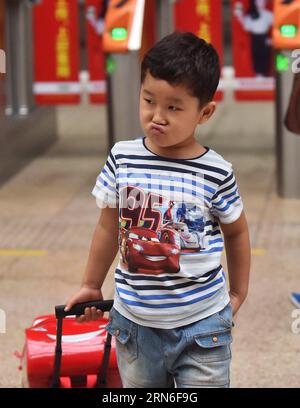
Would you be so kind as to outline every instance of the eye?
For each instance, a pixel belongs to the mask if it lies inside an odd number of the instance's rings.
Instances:
[[[129,235],[129,239],[130,238],[138,239],[140,237],[138,235],[134,233],[130,233]]]
[[[154,102],[150,99],[144,98],[144,99],[148,104],[152,104]]]
[[[175,111],[179,111],[180,109],[175,106],[172,105],[168,107],[168,109],[175,112]]]

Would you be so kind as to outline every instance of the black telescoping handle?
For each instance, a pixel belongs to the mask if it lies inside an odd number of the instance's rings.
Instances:
[[[86,307],[96,307],[104,312],[108,311],[112,308],[113,304],[113,300],[97,300],[99,301],[94,301],[79,303],[76,304],[67,312],[64,310],[66,305],[55,306],[55,313],[57,321],[56,345],[55,350],[54,364],[53,375],[51,383],[51,387],[57,388],[60,384],[60,370],[61,366],[62,346],[62,338],[63,322],[63,318],[67,316],[74,315],[79,316],[83,314]],[[102,381],[102,375],[100,379]],[[108,355],[109,357],[109,350]]]
[[[113,305],[113,300],[98,300],[96,301],[92,301],[80,303],[75,304],[68,312],[64,310],[66,305],[61,305],[55,306],[55,314],[57,319],[66,317],[67,316],[74,315],[79,316],[83,314],[86,307],[97,307],[95,308],[104,311],[102,312],[110,311]]]

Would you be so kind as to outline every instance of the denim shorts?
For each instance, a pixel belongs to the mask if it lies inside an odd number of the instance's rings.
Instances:
[[[231,304],[229,303],[223,310],[197,322],[181,327],[173,329],[160,329],[142,326],[135,323],[122,316],[118,311],[113,308],[110,313],[110,320],[106,328],[110,334],[116,337],[117,358],[119,371],[124,388],[170,388],[174,387],[181,388],[188,388],[229,387],[230,381],[231,344],[232,340],[231,330],[233,325]]]

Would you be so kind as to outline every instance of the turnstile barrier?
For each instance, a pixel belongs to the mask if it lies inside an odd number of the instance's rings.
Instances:
[[[300,152],[300,44],[300,0],[275,0],[274,6],[273,46],[275,49],[276,73],[276,156],[277,178],[277,189],[279,196],[287,198],[300,198],[300,162],[299,158]]]

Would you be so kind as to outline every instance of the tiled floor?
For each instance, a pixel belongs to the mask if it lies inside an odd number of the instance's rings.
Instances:
[[[16,387],[20,385],[20,373],[17,369],[18,362],[13,355],[15,350],[21,350],[24,342],[24,330],[35,316],[52,312],[54,305],[64,303],[79,285],[87,257],[90,242],[99,211],[90,192],[98,172],[105,161],[105,111],[103,107],[91,107],[81,106],[59,108],[60,141],[43,156],[34,161],[0,188],[0,308],[6,312],[6,334],[0,334],[0,387]],[[233,163],[238,178],[250,228],[253,253],[251,281],[248,299],[236,318],[234,333],[232,375],[232,387],[299,387],[299,369],[300,335],[293,334],[291,327],[293,320],[291,314],[294,308],[287,298],[292,290],[300,290],[300,275],[299,271],[300,255],[300,201],[279,199],[276,194],[274,150],[273,105],[269,103],[253,103],[235,104],[228,97],[225,103],[221,103],[214,119],[200,130],[198,136],[202,143],[215,149]],[[113,265],[106,280],[104,291],[106,298],[113,295]]]

